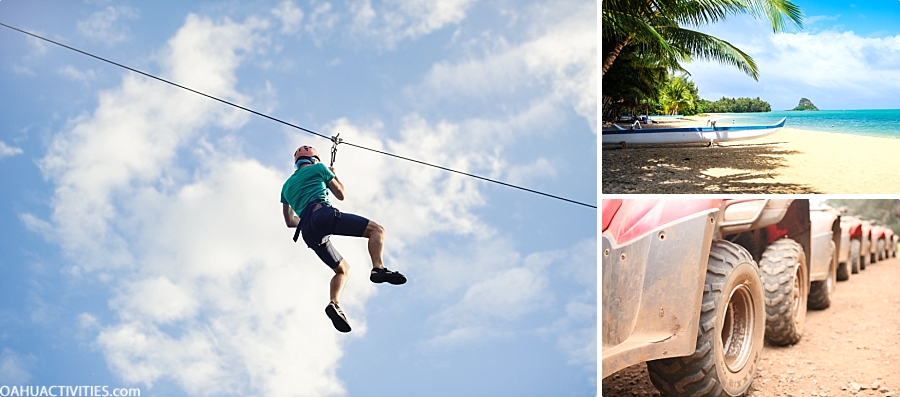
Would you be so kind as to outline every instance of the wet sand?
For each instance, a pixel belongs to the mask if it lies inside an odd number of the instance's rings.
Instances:
[[[740,193],[763,194],[819,193],[826,194],[900,194],[900,166],[895,159],[900,157],[900,139],[851,135],[822,131],[812,131],[784,128],[776,134],[752,140],[722,143],[721,146],[708,147],[704,144],[676,145],[635,145],[623,150],[617,145],[604,145],[601,153],[602,169],[602,194],[657,194]],[[705,125],[705,117],[658,124],[652,127]]]

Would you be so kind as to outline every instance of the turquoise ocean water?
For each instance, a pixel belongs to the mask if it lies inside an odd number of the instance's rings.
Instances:
[[[876,110],[831,110],[809,111],[775,111],[764,113],[710,114],[716,119],[719,126],[731,125],[733,120],[735,125],[745,125],[774,124],[783,117],[787,117],[786,128],[792,128],[818,131],[860,135],[900,138],[900,109],[880,109]]]

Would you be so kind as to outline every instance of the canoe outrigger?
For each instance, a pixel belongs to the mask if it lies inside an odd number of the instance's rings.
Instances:
[[[602,143],[607,144],[621,143],[632,144],[667,144],[690,143],[712,143],[752,139],[773,134],[781,129],[785,124],[787,118],[783,118],[777,123],[772,125],[754,126],[732,126],[718,127],[714,125],[705,127],[656,128],[644,129],[626,129],[614,124],[617,130],[602,130]]]

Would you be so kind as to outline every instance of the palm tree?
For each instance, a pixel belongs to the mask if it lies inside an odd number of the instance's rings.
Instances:
[[[667,63],[679,65],[673,69],[682,70],[679,63],[694,58],[712,60],[733,65],[756,80],[758,76],[757,67],[751,57],[729,43],[716,37],[682,27],[682,25],[698,27],[724,20],[729,15],[747,13],[759,19],[764,18],[770,22],[775,32],[784,31],[788,19],[802,28],[802,13],[798,6],[787,0],[602,0],[602,36],[604,56],[602,68],[603,77],[627,45],[640,45],[643,52],[655,54],[659,58],[668,59]]]
[[[622,51],[614,67],[609,70],[604,78],[602,99],[603,120],[614,120],[622,110],[637,108],[642,102],[655,102],[661,89],[666,83],[668,79],[668,71],[673,66],[662,62],[651,55],[641,53],[637,47],[631,46]]]
[[[669,81],[663,88],[660,93],[659,101],[662,105],[665,113],[673,115],[679,114],[679,110],[693,108],[695,105],[693,96],[687,85],[686,79],[680,76],[676,76]]]

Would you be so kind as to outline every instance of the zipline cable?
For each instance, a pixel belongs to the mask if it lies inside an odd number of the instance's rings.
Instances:
[[[326,139],[332,139],[327,136],[273,117],[267,115],[242,106],[204,93],[176,83],[107,59],[40,36],[14,27],[0,22],[0,25],[25,34],[91,57],[148,77],[177,87],[200,95],[220,102],[272,120]]]
[[[561,197],[538,191],[480,176],[452,169],[436,165],[390,153],[357,145],[347,142],[342,142],[343,144],[385,155],[412,162],[463,175],[490,182],[517,189],[549,197],[568,202],[596,209],[597,206]]]
[[[420,164],[463,175],[540,195],[596,209],[597,206],[530,189],[488,178],[448,168],[418,160],[346,142],[336,136],[330,137],[325,135],[239,105],[153,75],[87,52],[78,49],[43,37],[33,33],[0,22],[0,25],[27,35],[56,45],[145,76],[174,86],[257,115],[268,119],[329,140],[333,142],[331,163],[333,165],[336,154],[337,145],[341,143],[350,146],[396,158]]]

